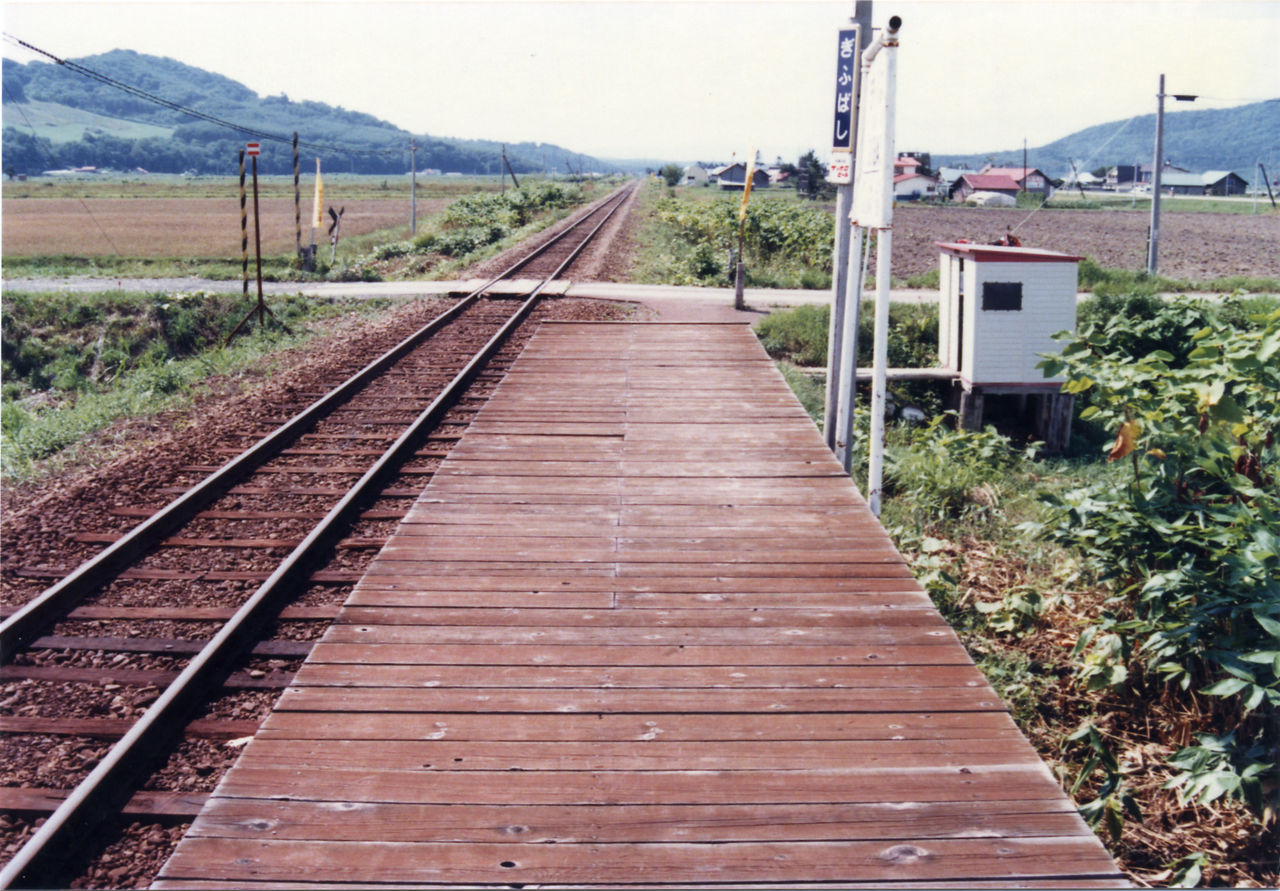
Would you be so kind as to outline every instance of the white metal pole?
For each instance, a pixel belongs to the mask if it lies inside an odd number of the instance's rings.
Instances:
[[[843,350],[841,373],[836,404],[834,452],[847,473],[852,468],[852,448],[853,410],[856,394],[857,343],[858,311],[865,271],[863,267],[865,229],[852,225],[848,257],[847,285],[848,296],[846,309],[841,318],[841,329],[837,334]],[[846,221],[838,216],[836,225],[843,225]]]
[[[839,455],[837,430],[839,426],[837,419],[844,359],[841,333],[847,308],[847,269],[851,252],[848,217],[852,204],[852,184],[838,186],[835,218],[831,307],[828,330],[828,357],[824,412],[824,436],[827,446]]]
[[[868,504],[873,515],[879,517],[881,506],[886,396],[887,356],[887,336],[890,294],[892,229],[877,229],[876,270],[876,292],[871,410],[870,450],[867,490]]]

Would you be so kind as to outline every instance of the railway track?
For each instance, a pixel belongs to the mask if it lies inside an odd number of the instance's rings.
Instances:
[[[0,622],[0,679],[5,682],[0,721],[5,740],[6,785],[0,788],[0,806],[8,836],[1,886],[121,883],[132,876],[126,871],[94,872],[91,837],[153,859],[171,846],[254,730],[370,561],[519,350],[511,335],[532,312],[547,281],[562,276],[631,191],[625,188],[606,198],[559,234],[329,391],[310,393],[311,404],[255,441],[229,448],[226,464],[184,466],[181,483],[116,512],[141,521],[126,534],[79,533],[76,541],[99,552]],[[520,300],[487,298],[486,290],[514,276],[541,280]],[[157,510],[144,502],[175,495]],[[37,576],[49,570],[36,566],[19,570]]]

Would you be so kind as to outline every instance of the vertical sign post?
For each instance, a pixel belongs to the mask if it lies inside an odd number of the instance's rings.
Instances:
[[[858,160],[852,221],[862,230],[876,230],[876,290],[871,411],[870,449],[867,488],[868,507],[875,516],[880,516],[883,465],[884,415],[886,399],[887,335],[891,269],[896,72],[896,56],[901,19],[894,15],[882,35],[863,54],[863,88],[858,139]],[[862,273],[862,262],[858,260],[858,278]]]
[[[846,452],[848,436],[838,434],[837,411],[840,391],[847,376],[851,387],[853,376],[846,373],[847,368],[856,366],[856,342],[847,348],[843,334],[847,315],[853,315],[855,340],[859,293],[855,290],[850,299],[847,277],[847,266],[850,247],[850,227],[847,220],[852,200],[853,149],[857,115],[859,60],[862,36],[869,28],[871,2],[866,0],[855,4],[854,25],[837,31],[834,118],[828,180],[838,185],[833,257],[832,300],[828,337],[828,364],[824,416],[824,435],[826,443],[842,460],[847,471],[850,465],[838,444],[844,440]]]

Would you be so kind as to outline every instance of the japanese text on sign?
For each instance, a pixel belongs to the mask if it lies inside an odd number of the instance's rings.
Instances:
[[[859,62],[859,28],[838,30],[838,42],[832,151],[843,152],[852,152],[852,129],[856,99],[856,81]]]

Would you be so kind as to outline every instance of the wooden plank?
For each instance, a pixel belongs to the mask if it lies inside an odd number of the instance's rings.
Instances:
[[[55,635],[48,635],[36,639],[31,645],[32,649],[63,649],[97,651],[155,653],[177,655],[195,655],[208,643],[203,640],[108,637],[86,637]],[[308,641],[273,640],[256,643],[250,652],[260,656],[305,657],[313,644]]]
[[[451,626],[517,626],[521,627],[552,626],[560,628],[605,627],[612,629],[632,627],[658,628],[673,627],[711,628],[809,628],[830,629],[899,626],[939,626],[939,615],[931,605],[918,603],[907,607],[887,607],[879,604],[825,608],[806,608],[794,605],[767,610],[736,608],[724,604],[717,610],[668,608],[657,610],[634,610],[622,608],[580,610],[565,608],[489,608],[479,605],[463,608],[416,606],[348,606],[342,612],[336,624]]]
[[[134,793],[122,809],[123,815],[156,818],[190,818],[198,815],[210,796],[204,793],[140,791]],[[69,794],[70,790],[52,789],[38,789],[1,786],[0,791],[0,812],[33,816],[47,816],[57,808]]]
[[[770,688],[834,689],[874,688],[882,692],[901,687],[985,687],[985,679],[976,668],[952,664],[921,666],[832,666],[810,667],[779,666],[768,664],[767,655],[748,665],[640,667],[590,666],[471,665],[451,666],[391,665],[310,662],[298,675],[297,687],[392,687],[582,689],[591,687],[679,689]]]
[[[891,886],[896,889],[1093,889],[1133,888],[1132,883],[1122,877],[1057,877],[1038,874],[1034,876],[976,880],[895,881]],[[159,891],[217,891],[221,889],[242,889],[246,891],[273,889],[280,891],[351,891],[368,887],[367,882],[296,882],[269,880],[247,880],[232,882],[210,879],[157,879],[150,887]],[[448,888],[457,885],[426,882],[404,883],[378,883],[379,891],[416,891],[423,888]],[[832,891],[832,883],[822,883],[787,881],[784,887],[790,891]],[[777,890],[779,883],[734,882],[732,888],[738,891]],[[886,882],[840,881],[838,888],[884,890]],[[602,891],[634,891],[636,884],[591,883],[588,887]],[[686,882],[667,883],[651,882],[649,886],[662,888],[725,887],[714,883],[692,887]]]
[[[302,874],[317,882],[342,881],[368,883],[371,872],[390,882],[519,883],[547,882],[577,884],[674,882],[807,881],[896,881],[973,876],[1032,876],[1044,873],[1048,862],[1059,860],[1067,876],[1114,878],[1118,871],[1095,842],[1075,835],[1069,837],[940,839],[917,845],[877,840],[862,842],[758,842],[703,845],[689,843],[605,845],[581,844],[557,845],[348,842],[296,842],[261,839],[251,841],[195,838],[179,847],[164,868],[164,878],[202,878],[202,864],[212,858],[223,865],[225,878],[234,880],[295,879]]]
[[[900,771],[926,764],[944,774],[977,767],[1039,766],[1038,758],[1030,747],[993,746],[990,739],[890,741],[720,741],[538,742],[294,740],[258,739],[245,752],[239,763],[246,767],[308,770],[341,769],[357,763],[370,770],[432,771],[437,772],[558,770],[612,772],[681,771],[769,771],[787,765],[810,771],[847,769],[853,763],[859,772]]]
[[[36,665],[0,665],[0,680],[27,679],[54,682],[74,682],[104,684],[108,683],[165,687],[178,677],[179,671],[170,671],[105,668],[82,668],[57,665]],[[283,689],[293,679],[294,673],[278,671],[261,672],[256,676],[245,671],[236,671],[227,676],[221,686],[227,689]]]
[[[865,839],[1056,836],[1079,830],[1080,817],[1059,798],[968,802],[906,802],[837,804],[724,805],[470,806],[371,803],[345,809],[341,820],[333,820],[331,803],[215,797],[187,832],[187,838],[314,839],[318,830],[326,841],[419,841],[428,837],[443,842],[606,843],[653,842],[797,841]]]
[[[404,587],[386,588],[375,581],[360,585],[347,599],[349,607],[397,606],[406,607],[461,607],[575,609],[634,609],[641,610],[682,609],[720,610],[728,608],[759,610],[792,609],[798,606],[813,609],[871,606],[883,608],[923,608],[931,605],[929,597],[921,590],[851,593],[807,592],[790,594],[764,593],[701,594],[668,592],[578,592],[570,594],[541,591],[416,591],[411,584]]]
[[[0,716],[0,733],[66,736],[83,736],[106,739],[116,739],[122,737],[135,723],[127,719],[91,718],[87,719],[8,716]],[[229,740],[252,736],[259,727],[259,721],[209,719],[193,721],[184,727],[184,736],[214,740]]]
[[[522,688],[491,688],[480,691],[463,688],[339,687],[289,686],[275,706],[277,711],[438,713],[442,712],[485,713],[698,714],[771,712],[775,713],[878,712],[907,709],[931,712],[1003,711],[1005,707],[992,691],[959,685],[922,688],[901,687],[866,689],[767,688],[763,689],[722,688],[711,693],[704,688],[635,689],[629,690],[555,688],[547,690]]]
[[[258,738],[410,740],[428,739],[514,741],[663,741],[804,740],[1007,739],[1020,737],[1007,712],[904,712],[807,714],[800,720],[793,714],[671,714],[633,715],[568,713],[504,715],[491,714],[349,713],[338,723],[330,713],[273,711],[264,722]]]
[[[320,664],[339,663],[382,665],[536,665],[659,666],[719,666],[751,664],[761,660],[760,648],[752,646],[653,645],[605,646],[549,644],[476,644],[470,643],[392,644],[374,640],[346,643],[323,640],[314,646],[309,661]],[[943,644],[905,645],[893,644],[858,646],[847,645],[819,646],[795,645],[770,649],[766,659],[773,666],[832,666],[873,664],[896,665],[972,665],[970,658],[961,648]]]
[[[260,768],[237,763],[218,786],[220,797],[261,797],[262,789],[289,788],[291,800],[448,804],[576,804],[580,805],[701,803],[705,804],[842,803],[928,800],[932,801],[1041,800],[1061,791],[1041,763],[1007,767],[883,769],[710,771],[564,771],[552,770],[481,772],[418,770],[372,770],[361,767],[306,769],[290,766]]]
[[[529,644],[618,647],[639,646],[772,646],[780,648],[805,645],[858,646],[924,645],[956,642],[955,633],[935,617],[927,624],[889,628],[705,628],[701,627],[571,628],[516,626],[486,627],[462,626],[332,625],[321,639],[328,643],[361,643],[372,640],[380,644],[434,644],[457,643],[492,644]]]

